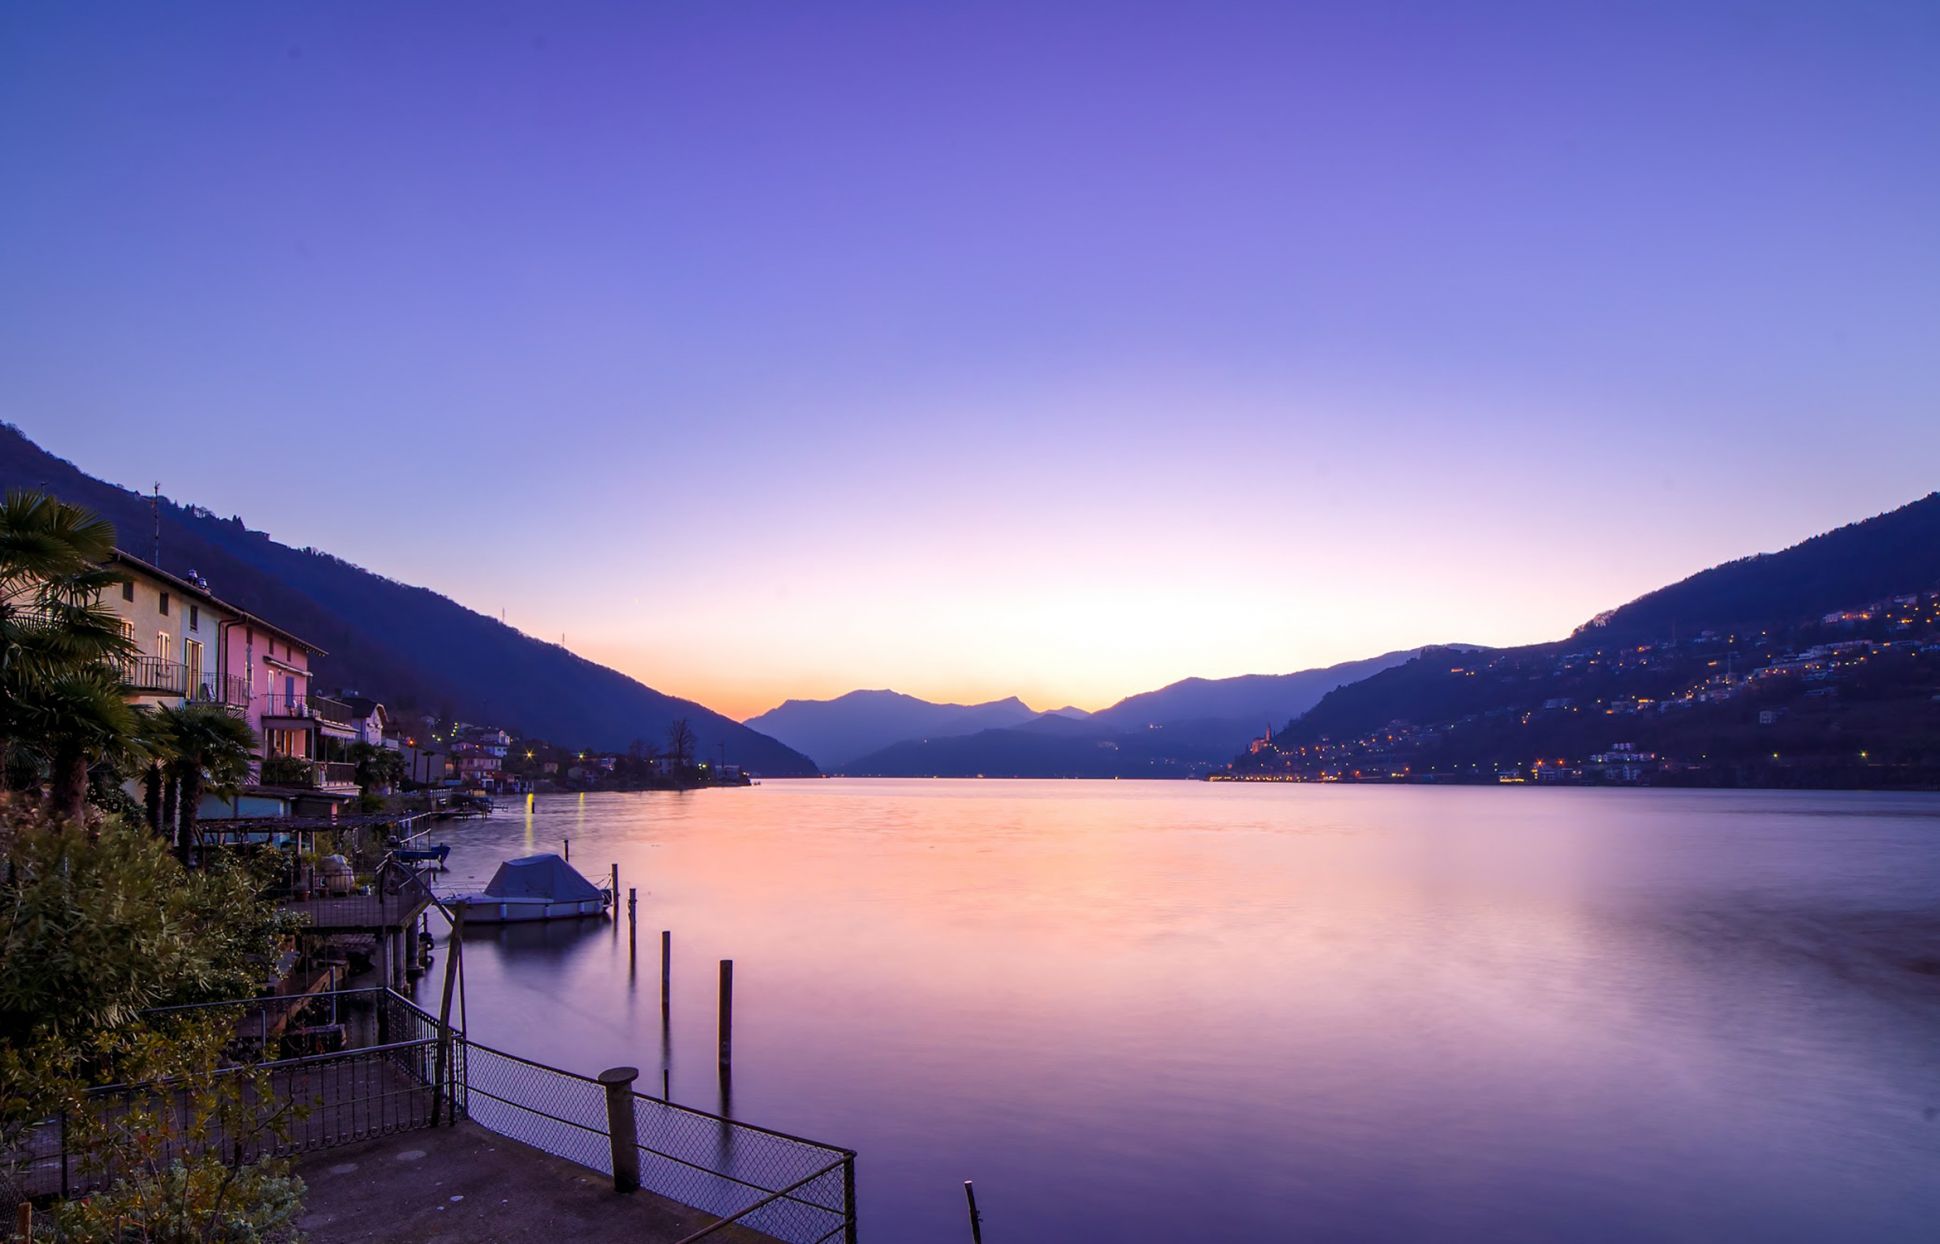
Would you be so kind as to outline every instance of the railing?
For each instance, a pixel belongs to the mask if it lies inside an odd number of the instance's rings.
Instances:
[[[308,1006],[341,1016],[358,1015],[363,1031],[376,1037],[339,1051],[277,1056],[293,1044],[301,1045],[308,1034],[274,1036],[274,1022],[289,1020],[288,999],[260,999],[149,1011],[150,1018],[235,1012],[235,1036],[229,1051],[238,1064],[207,1076],[90,1089],[79,1114],[60,1113],[11,1136],[4,1181],[14,1197],[79,1196],[111,1186],[125,1171],[112,1146],[98,1144],[103,1132],[139,1130],[143,1136],[130,1157],[144,1167],[211,1152],[238,1163],[325,1149],[350,1142],[426,1127],[435,1121],[437,1021],[389,990],[366,989],[309,996]],[[229,1095],[228,1107],[211,1113],[197,1108],[211,1091]]]
[[[283,902],[287,910],[307,917],[312,925],[324,929],[370,929],[394,927],[438,902],[422,872],[387,855],[373,871],[368,893],[333,893],[329,875],[309,871],[300,863],[293,863],[289,881],[268,891],[266,896]]]
[[[185,694],[187,683],[187,667],[182,663],[155,656],[135,655],[121,658],[117,662],[122,683],[128,689],[133,691],[179,695]]]
[[[240,676],[205,673],[196,681],[192,697],[199,702],[215,703],[235,708],[246,706],[251,698],[248,680]]]
[[[855,1239],[854,1153],[631,1092],[641,1187],[676,1202],[717,1216],[715,1222],[688,1238],[697,1240],[733,1223],[790,1244]],[[460,1090],[465,1116],[482,1127],[607,1175],[613,1174],[605,1086],[597,1081],[466,1040],[464,1082]]]
[[[606,1175],[614,1173],[606,1086],[598,1081],[472,1042],[390,989],[363,989],[311,995],[310,1004],[356,1020],[344,1026],[344,1040],[371,1042],[339,1051],[258,1062],[222,1074],[258,1074],[266,1088],[246,1097],[249,1110],[204,1134],[170,1136],[168,1157],[213,1151],[237,1162],[304,1152],[460,1119]],[[786,1244],[856,1244],[854,1153],[628,1091],[620,1099],[633,1110],[641,1188],[717,1217],[681,1243],[712,1237],[732,1223]],[[49,1118],[10,1139],[11,1192],[21,1197],[82,1194],[111,1184],[116,1172],[72,1146],[70,1119]],[[279,1053],[312,1030],[275,1032],[272,1008],[288,999],[255,999],[150,1013],[234,1011],[238,1042],[260,1041],[255,1058]],[[159,1102],[163,1117],[187,1119],[190,1087],[174,1081],[96,1089],[88,1105],[102,1119]]]
[[[275,692],[261,697],[264,716],[324,720],[335,724],[352,725],[357,720],[353,710],[342,702],[317,694]]]
[[[161,657],[145,655],[133,655],[119,658],[116,663],[120,679],[126,689],[140,693],[184,696],[190,700],[238,707],[248,704],[250,697],[248,681],[240,676],[219,674],[203,670],[192,671],[187,664]]]
[[[343,785],[358,785],[356,763],[326,761],[313,764],[319,783],[324,786]]]

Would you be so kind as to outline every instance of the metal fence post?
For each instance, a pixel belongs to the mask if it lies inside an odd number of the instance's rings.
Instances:
[[[982,1244],[981,1227],[981,1217],[977,1207],[973,1184],[971,1180],[964,1180],[964,1186],[968,1207],[973,1244]]]
[[[617,1193],[631,1193],[640,1187],[637,1133],[632,1087],[639,1073],[637,1067],[621,1066],[602,1071],[597,1078],[605,1088],[614,1185]]]
[[[844,1244],[858,1244],[857,1212],[855,1194],[855,1156],[852,1152],[845,1159],[843,1166],[845,1216]]]

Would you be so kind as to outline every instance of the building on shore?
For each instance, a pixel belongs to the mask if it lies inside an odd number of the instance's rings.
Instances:
[[[217,597],[198,575],[177,576],[119,549],[107,562],[119,582],[104,591],[99,603],[117,616],[136,653],[120,663],[124,694],[131,704],[154,708],[200,703],[218,705],[246,721],[260,742],[250,777],[256,803],[266,796],[288,805],[298,798],[331,805],[358,792],[347,750],[359,734],[350,706],[310,691],[311,664],[323,651],[278,626]],[[273,796],[262,778],[267,764],[273,777],[294,778],[287,797]],[[211,798],[205,816],[236,814],[240,803]]]

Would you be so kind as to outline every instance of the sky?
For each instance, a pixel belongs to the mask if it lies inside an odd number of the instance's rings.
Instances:
[[[956,3],[252,3],[9,5],[0,19],[0,416],[92,474],[194,503],[414,583],[733,716],[860,687],[1093,708],[1184,677],[1291,671],[1429,642],[1533,643],[1696,569],[1892,508],[1940,487],[1940,6],[1929,3]]]

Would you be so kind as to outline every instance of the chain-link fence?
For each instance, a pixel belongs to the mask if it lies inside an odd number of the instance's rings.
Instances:
[[[710,1231],[732,1222],[789,1244],[854,1239],[854,1153],[630,1092],[625,1095],[634,1115],[640,1186],[672,1201],[718,1216]],[[485,1128],[602,1173],[613,1174],[606,1087],[594,1079],[547,1066],[473,1042],[466,1042],[464,1079],[459,1091],[466,1117]]]

